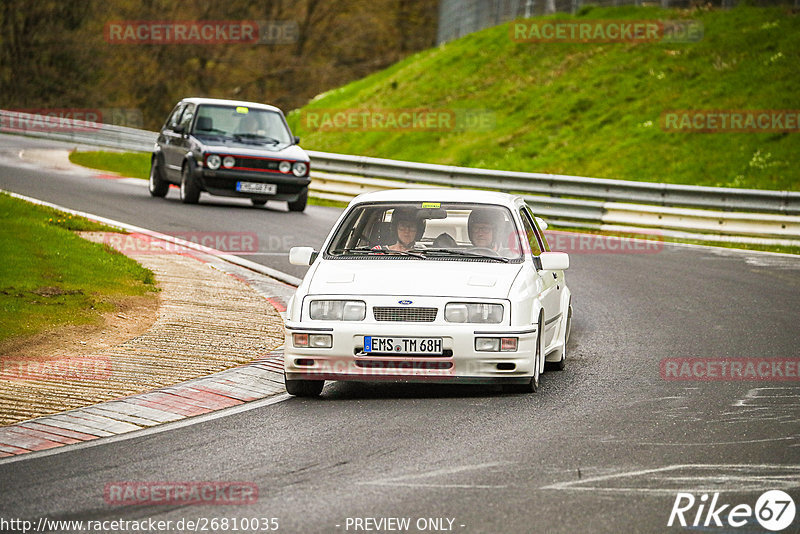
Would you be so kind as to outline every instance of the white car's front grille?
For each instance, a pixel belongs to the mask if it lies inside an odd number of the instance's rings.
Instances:
[[[433,322],[436,317],[438,309],[425,307],[374,307],[373,310],[375,321],[417,322]]]

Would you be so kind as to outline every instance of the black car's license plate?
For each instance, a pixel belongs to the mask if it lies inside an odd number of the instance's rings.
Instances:
[[[277,184],[247,182],[237,182],[236,189],[237,191],[245,193],[257,193],[274,195],[277,190]]]
[[[383,353],[387,354],[391,353],[425,355],[443,355],[442,338],[422,338],[371,336],[364,336],[364,353]]]

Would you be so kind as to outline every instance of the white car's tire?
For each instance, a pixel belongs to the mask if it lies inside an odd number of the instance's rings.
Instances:
[[[537,332],[536,351],[534,357],[534,371],[530,381],[524,384],[508,384],[505,389],[510,392],[521,393],[534,393],[539,389],[540,378],[544,363],[544,349],[543,345],[544,341],[543,330],[543,313],[540,312],[538,323]]]
[[[567,315],[565,319],[565,324],[563,330],[563,344],[559,350],[560,356],[560,360],[553,362],[545,362],[545,371],[562,371],[565,369],[565,365],[567,353],[567,343],[569,338],[569,334],[571,326],[572,314],[572,307],[569,303],[567,310]]]
[[[290,380],[285,378],[285,385],[287,392],[291,395],[301,397],[318,397],[322,392],[324,385],[324,380]]]

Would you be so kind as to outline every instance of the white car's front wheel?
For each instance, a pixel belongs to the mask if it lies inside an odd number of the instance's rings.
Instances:
[[[567,308],[567,315],[565,319],[565,325],[563,329],[563,343],[560,350],[561,356],[560,360],[555,362],[545,362],[545,371],[563,371],[565,367],[567,350],[567,343],[569,338],[569,334],[571,326],[572,314],[572,310],[571,301]]]
[[[507,391],[522,393],[534,393],[538,390],[540,375],[542,370],[543,360],[543,313],[540,312],[537,329],[537,338],[534,359],[534,372],[529,382],[522,384],[511,384],[506,387]]]

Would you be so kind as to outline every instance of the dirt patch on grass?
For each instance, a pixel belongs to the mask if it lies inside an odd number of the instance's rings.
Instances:
[[[92,352],[121,344],[142,334],[150,329],[158,317],[159,294],[154,293],[142,296],[123,297],[114,301],[115,310],[102,315],[101,319],[97,324],[67,325],[58,327],[30,336],[12,339],[0,342],[0,358],[38,358],[43,360],[79,357]],[[56,296],[64,293],[58,288],[42,287],[33,292],[44,297]]]

